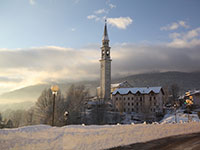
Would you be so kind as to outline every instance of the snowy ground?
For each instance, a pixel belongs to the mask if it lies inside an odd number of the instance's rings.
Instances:
[[[163,124],[168,123],[176,123],[174,122],[181,123],[188,122],[188,114],[184,113],[183,114],[184,110],[177,110],[176,113],[176,118],[175,115],[174,111],[173,113],[166,114],[162,120],[160,122],[161,124],[165,123]],[[192,114],[189,114],[189,121],[192,122],[200,122],[200,120],[197,114],[198,113],[193,112]]]
[[[152,124],[122,125],[116,125],[94,126],[86,126],[76,125],[61,127],[52,127],[44,125],[40,125],[24,127],[15,129],[4,129],[0,130],[0,150],[96,150],[109,148],[114,147],[121,145],[127,145],[133,143],[150,141],[150,140],[176,135],[200,132],[200,123],[196,122],[190,122],[192,123],[172,124]]]

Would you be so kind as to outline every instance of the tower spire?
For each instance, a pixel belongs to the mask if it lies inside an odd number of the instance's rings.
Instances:
[[[103,37],[102,41],[103,40],[109,40],[109,39],[107,31],[107,19],[105,19],[104,34]]]
[[[101,66],[100,81],[100,96],[99,94],[100,99],[104,100],[104,102],[111,99],[111,68],[111,61],[112,61],[110,57],[110,52],[109,41],[107,29],[107,21],[105,20],[104,32],[103,35],[101,51],[101,57],[100,62]]]

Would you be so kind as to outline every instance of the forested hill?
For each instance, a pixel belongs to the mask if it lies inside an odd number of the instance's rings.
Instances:
[[[177,72],[167,72],[163,73],[150,73],[142,74],[127,76],[128,77],[114,78],[111,83],[118,83],[126,80],[130,83],[135,87],[150,86],[168,86],[168,87],[173,84],[177,84],[182,92],[191,89],[200,89],[200,72],[187,73]],[[41,85],[36,85],[27,87],[10,92],[0,95],[0,105],[1,103],[12,102],[25,102],[23,101],[35,102],[45,88],[49,88],[52,84],[39,84]],[[96,87],[100,85],[98,80],[94,81],[85,81],[74,83],[77,85],[84,85],[88,88],[90,89],[91,95],[95,95],[96,93]],[[67,90],[72,83],[62,83],[58,84],[61,89],[63,94],[65,94]]]
[[[165,72],[163,73],[150,73],[134,75],[129,76],[113,80],[114,84],[116,82],[121,82],[125,80],[126,80],[134,86],[136,87],[145,86],[168,86],[168,87],[173,84],[177,84],[180,88],[181,91],[183,91],[195,89],[200,89],[200,72],[185,73],[181,72]]]

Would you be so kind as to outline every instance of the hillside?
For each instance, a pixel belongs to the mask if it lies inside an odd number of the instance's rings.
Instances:
[[[112,83],[117,83],[126,80],[136,87],[147,86],[169,86],[172,84],[176,83],[180,88],[182,92],[183,92],[190,89],[200,89],[200,72],[187,73],[179,72],[167,72],[163,73],[152,73],[142,74],[127,76],[128,77],[115,78]],[[51,87],[51,84],[39,84],[41,85],[36,85],[27,87],[10,92],[0,95],[0,104],[10,102],[8,103],[21,102],[27,101],[31,102],[35,102],[38,98],[43,90],[47,88]],[[95,95],[96,91],[95,91],[97,86],[99,86],[99,81],[81,81],[83,82],[78,82],[74,84],[77,85],[85,85],[90,91],[91,95]],[[67,89],[69,88],[72,83],[60,83],[62,84],[58,84],[63,94],[66,94]]]
[[[173,84],[177,84],[180,88],[181,91],[184,92],[188,90],[196,89],[200,89],[200,72],[185,73],[181,72],[166,72],[162,73],[152,73],[133,75],[113,80],[113,83],[120,82],[126,80],[134,86],[136,87],[147,86],[168,86],[168,87]]]

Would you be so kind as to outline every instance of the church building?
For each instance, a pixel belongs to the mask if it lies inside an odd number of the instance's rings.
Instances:
[[[111,60],[112,62],[110,55],[109,39],[107,29],[107,24],[105,20],[104,32],[102,40],[101,54],[100,65],[100,88],[97,93],[99,94],[97,94],[99,98],[100,99],[104,101],[104,102],[107,101],[111,100]]]

